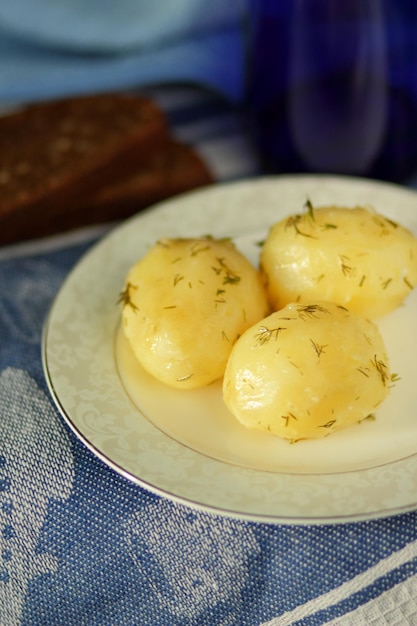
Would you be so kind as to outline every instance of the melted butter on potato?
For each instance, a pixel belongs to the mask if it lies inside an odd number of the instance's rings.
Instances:
[[[223,382],[224,401],[233,415],[246,427],[268,431],[280,437],[291,440],[324,437],[337,430],[359,422],[373,413],[388,394],[392,379],[383,340],[375,324],[362,316],[332,302],[316,301],[304,304],[292,303],[249,328],[236,343],[230,355]]]
[[[336,302],[370,318],[377,318],[393,310],[402,303],[417,283],[417,239],[410,231],[370,209],[361,207],[349,208],[331,206],[314,209],[308,202],[309,210],[305,213],[289,216],[271,227],[261,252],[260,262],[272,308],[276,310],[291,302],[325,299]]]
[[[182,389],[190,389],[207,385],[223,376],[229,354],[237,338],[249,327],[268,313],[269,306],[259,273],[228,239],[207,238],[161,239],[129,270],[121,298],[123,305],[122,315],[123,329],[137,359],[148,372],[165,384]]]

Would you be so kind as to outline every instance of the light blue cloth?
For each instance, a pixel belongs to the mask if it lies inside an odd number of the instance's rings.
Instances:
[[[201,84],[218,91],[234,102],[242,98],[245,82],[244,69],[245,47],[244,23],[247,0],[125,0],[118,1],[100,0],[15,0],[0,3],[0,103],[46,99],[79,93],[138,87],[151,84],[180,82]]]
[[[244,0],[177,0],[14,0],[0,3],[0,22],[13,33],[28,40],[51,46],[64,50],[73,50],[77,52],[105,53],[124,52],[134,48],[143,50],[158,47],[172,41],[186,39],[204,32],[213,32],[238,23],[244,6]]]

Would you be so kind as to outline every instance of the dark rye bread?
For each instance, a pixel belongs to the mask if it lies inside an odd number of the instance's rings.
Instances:
[[[151,100],[140,96],[128,94],[104,94],[71,98],[32,105],[0,118],[0,240],[4,242],[16,239],[5,232],[19,221],[26,224],[49,216],[54,218],[71,206],[73,200],[98,188],[104,180],[117,179],[134,171],[168,141],[168,130],[165,115]]]
[[[158,202],[189,190],[210,184],[215,181],[207,166],[200,156],[191,147],[174,140],[169,140],[163,147],[150,155],[148,160],[132,174],[121,177],[118,181],[105,182],[95,191],[80,197],[78,202],[73,203],[72,215],[68,215],[72,221],[76,215],[87,215],[93,224],[101,220],[106,221],[128,217],[137,212]]]
[[[23,240],[42,237],[94,224],[111,222],[128,217],[158,202],[186,191],[212,183],[213,177],[202,159],[192,148],[178,142],[169,140],[156,152],[152,153],[147,161],[138,166],[136,172],[110,182],[104,181],[96,191],[74,197],[71,205],[53,212],[41,210],[37,212],[36,219],[24,219],[16,214],[14,220],[12,214],[6,229],[0,214],[0,245],[8,244]]]

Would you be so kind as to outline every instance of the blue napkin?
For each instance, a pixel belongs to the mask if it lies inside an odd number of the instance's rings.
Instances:
[[[232,101],[240,101],[244,90],[244,58],[245,48],[243,24],[247,0],[169,0],[162,2],[147,0],[121,0],[117,2],[94,0],[63,0],[57,3],[46,0],[15,0],[0,3],[0,102],[22,102],[99,91],[106,91],[162,83],[196,83],[214,89]]]

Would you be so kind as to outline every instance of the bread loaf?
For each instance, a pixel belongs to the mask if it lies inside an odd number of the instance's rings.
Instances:
[[[168,127],[164,113],[149,99],[132,94],[102,94],[34,104],[0,118],[0,243],[10,243],[19,239],[37,236],[57,229],[60,219],[65,223],[65,215],[84,195],[93,193],[106,181],[118,180],[135,172],[154,154],[168,143]]]
[[[79,198],[79,203],[74,203],[74,212],[80,211],[89,213],[94,223],[98,217],[106,220],[127,217],[140,210],[165,199],[178,194],[213,182],[213,178],[207,166],[199,155],[190,147],[170,139],[160,150],[151,154],[146,162],[132,174],[108,183],[104,182],[97,190]]]
[[[128,217],[152,204],[180,193],[212,182],[212,176],[204,163],[191,147],[169,140],[157,152],[150,155],[148,161],[140,165],[135,173],[110,182],[106,181],[96,190],[73,198],[71,203],[63,207],[57,206],[55,211],[38,210],[36,220],[29,219],[25,220],[16,215],[16,219],[10,214],[7,229],[3,228],[5,221],[0,214],[0,245],[30,238],[37,238],[89,225],[110,222]]]

